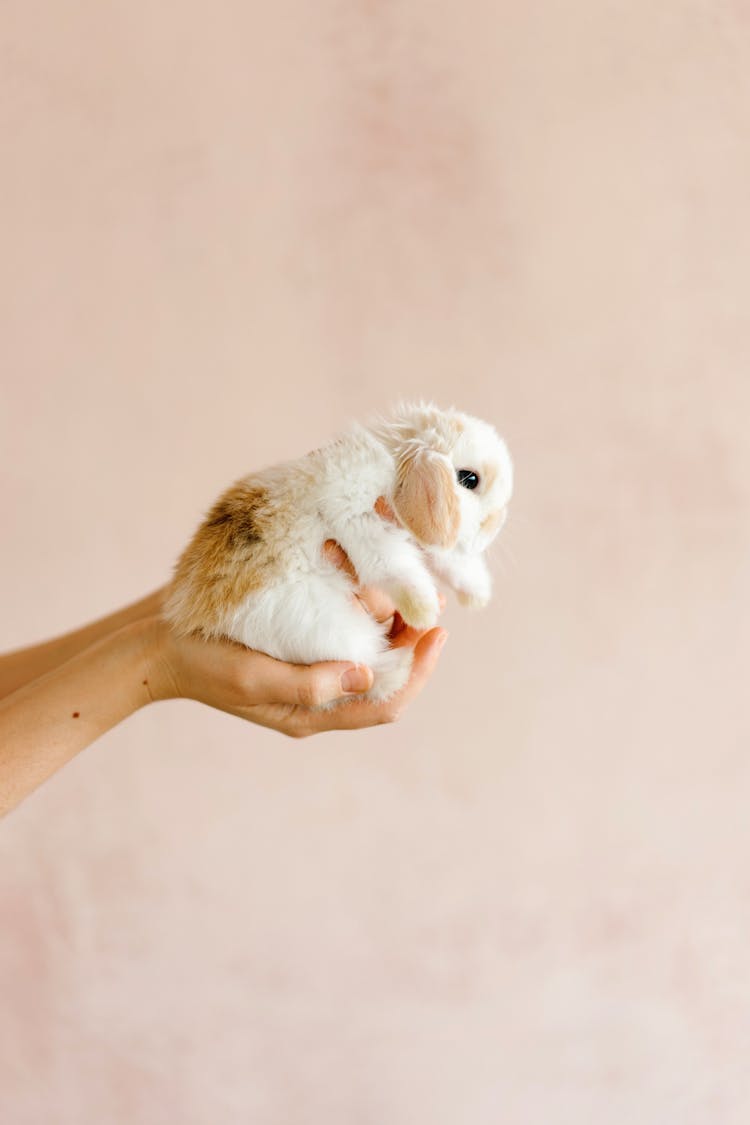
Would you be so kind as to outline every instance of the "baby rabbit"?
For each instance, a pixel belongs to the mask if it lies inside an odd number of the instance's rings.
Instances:
[[[409,678],[413,653],[409,647],[389,648],[385,627],[360,609],[352,597],[352,580],[322,555],[325,540],[335,539],[350,558],[361,584],[378,586],[390,596],[406,624],[423,630],[435,625],[439,609],[436,578],[451,587],[464,605],[480,607],[490,599],[491,578],[482,554],[504,523],[513,485],[512,463],[506,445],[489,424],[451,409],[443,411],[431,404],[401,404],[390,419],[379,419],[367,427],[356,424],[349,432],[299,459],[253,473],[236,482],[215,503],[179,559],[165,604],[165,615],[177,633],[230,638],[284,661],[308,664],[329,659],[367,664],[375,675],[369,697],[384,700],[398,691]],[[398,522],[381,518],[374,506],[384,499]]]

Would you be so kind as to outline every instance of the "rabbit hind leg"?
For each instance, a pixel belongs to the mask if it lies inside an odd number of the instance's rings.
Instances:
[[[371,664],[374,675],[374,684],[366,696],[373,701],[384,701],[390,698],[403,688],[410,678],[413,661],[413,649],[407,646],[402,647],[389,648],[378,654]]]

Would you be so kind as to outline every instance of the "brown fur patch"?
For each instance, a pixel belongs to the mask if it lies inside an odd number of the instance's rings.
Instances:
[[[276,560],[267,543],[265,535],[271,522],[266,489],[247,481],[234,485],[217,500],[178,561],[168,601],[167,614],[180,633],[201,633],[208,636],[220,634],[221,622],[251,593],[263,587],[276,567]]]
[[[398,465],[396,486],[394,492],[393,507],[397,515],[420,543],[451,548],[454,544],[458,535],[460,519],[460,506],[455,491],[453,472],[444,459],[430,451],[421,450],[403,458]]]

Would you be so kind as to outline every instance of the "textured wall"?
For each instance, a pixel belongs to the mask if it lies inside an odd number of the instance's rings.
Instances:
[[[398,395],[423,394],[490,418],[505,433],[517,461],[517,501],[495,556],[497,599],[482,616],[448,610],[449,640],[435,681],[397,726],[294,743],[186,702],[141,711],[31,796],[0,828],[0,1109],[7,1125],[496,1125],[745,1123],[749,1114],[750,722],[743,698],[749,652],[750,24],[746,4],[721,1],[430,4],[426,1],[273,4],[7,1],[0,32],[2,457],[3,646],[21,645],[100,615],[158,585],[213,494],[241,472],[301,452]]]

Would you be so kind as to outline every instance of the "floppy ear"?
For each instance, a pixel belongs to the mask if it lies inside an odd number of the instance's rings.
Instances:
[[[428,546],[453,547],[458,537],[460,518],[460,506],[456,491],[452,467],[445,456],[428,449],[407,452],[398,462],[396,485],[393,497],[393,507],[400,520],[421,544]]]

